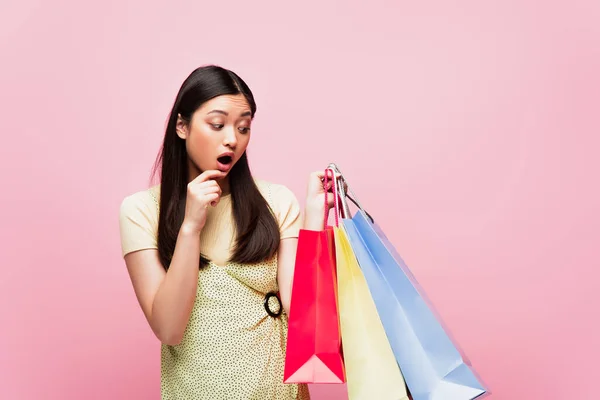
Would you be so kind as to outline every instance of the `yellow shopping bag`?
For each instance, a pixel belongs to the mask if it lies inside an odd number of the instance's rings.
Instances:
[[[334,228],[334,232],[337,264],[338,299],[342,338],[342,346],[346,369],[346,375],[349,400],[409,400],[404,379],[394,356],[367,285],[345,232],[341,226]]]

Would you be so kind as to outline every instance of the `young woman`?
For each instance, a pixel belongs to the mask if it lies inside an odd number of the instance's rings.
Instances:
[[[323,230],[323,215],[333,204],[332,194],[328,193],[328,206],[324,199],[323,173],[312,173],[309,178],[303,218],[297,199],[286,186],[252,178],[246,153],[256,106],[252,93],[244,81],[235,73],[217,66],[197,68],[183,83],[173,105],[155,171],[160,168],[160,184],[128,196],[123,200],[120,211],[120,226],[122,251],[137,299],[151,328],[161,343],[161,399],[287,400],[309,398],[307,385],[283,384],[287,326],[293,273],[299,229]]]

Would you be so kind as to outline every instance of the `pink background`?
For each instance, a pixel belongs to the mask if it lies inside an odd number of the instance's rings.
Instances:
[[[0,2],[0,102],[1,162],[0,253],[0,385],[3,399],[159,399],[159,346],[139,310],[120,253],[117,214],[122,197],[146,186],[168,112],[181,81],[197,66],[213,62],[237,71],[254,90],[258,105],[250,156],[255,175],[288,185],[303,202],[306,175],[336,161],[405,259],[478,372],[493,391],[492,399],[595,399],[600,355],[598,319],[600,120],[600,4],[596,1],[370,1],[252,2],[247,1],[211,2],[106,1],[102,2],[7,0]],[[314,399],[344,399],[344,386],[314,386]]]

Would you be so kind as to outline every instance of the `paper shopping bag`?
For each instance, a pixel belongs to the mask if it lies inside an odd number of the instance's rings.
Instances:
[[[357,200],[355,195],[348,185],[351,196],[342,190],[342,208],[344,217],[341,224],[349,240],[353,252],[363,273],[383,327],[410,394],[414,400],[471,400],[489,393],[473,371],[467,358],[461,353],[448,334],[423,291],[395,248],[378,225]],[[348,206],[345,202],[346,197],[358,206],[359,210],[351,219]],[[343,181],[347,184],[346,178],[342,176]]]
[[[344,360],[346,371],[348,394],[349,400],[408,400],[406,385],[387,338],[366,282],[343,228],[334,228],[337,267],[338,293]]]
[[[473,372],[467,359],[462,356],[436,317],[427,300],[418,288],[416,281],[394,248],[378,226],[370,221],[364,212],[360,211],[351,219],[346,219],[342,222],[365,277],[390,344],[410,392],[414,400],[472,400],[485,394],[486,390]]]
[[[327,226],[323,231],[300,230],[292,286],[284,376],[284,383],[344,383],[346,378],[342,355],[337,296],[335,245],[332,226]]]

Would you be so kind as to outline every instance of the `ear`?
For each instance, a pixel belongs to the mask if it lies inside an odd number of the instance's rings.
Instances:
[[[176,125],[176,132],[178,136],[182,139],[187,139],[189,132],[189,126],[187,122],[182,118],[180,114],[178,114]]]

